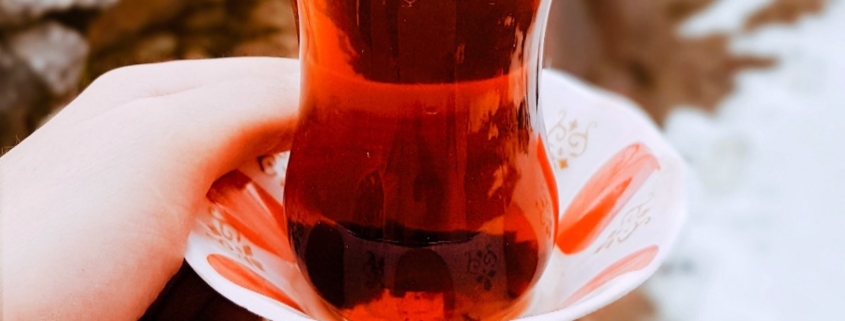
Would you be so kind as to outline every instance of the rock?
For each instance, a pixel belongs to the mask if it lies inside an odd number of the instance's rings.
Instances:
[[[659,0],[660,6],[663,10],[663,12],[668,19],[674,24],[680,23],[694,14],[712,4],[715,0]]]
[[[225,27],[229,17],[225,7],[220,5],[215,5],[213,6],[208,6],[190,13],[188,17],[182,22],[182,26],[187,30],[191,32],[206,31]]]
[[[599,53],[602,49],[601,39],[598,34],[598,27],[595,21],[591,18],[587,4],[582,1],[554,1],[548,28],[547,39],[545,44],[547,53],[546,63],[578,75],[584,75],[595,69],[601,61]]]
[[[237,41],[237,40],[222,34],[213,32],[206,32],[204,33],[194,33],[182,35],[180,39],[182,50],[182,56],[186,58],[191,54],[195,55],[201,52],[210,57],[218,57],[228,55],[230,54],[233,43]]]
[[[266,31],[295,30],[292,6],[289,0],[263,0],[258,2],[250,11],[248,16],[245,20],[245,24],[244,31],[248,34],[260,33]]]
[[[181,55],[183,59],[204,59],[213,58],[213,55],[212,55],[207,51],[201,48],[188,48],[183,51],[182,55]]]
[[[635,291],[604,308],[590,315],[580,319],[577,321],[650,321],[656,319],[656,309],[644,292],[640,290]]]
[[[713,35],[707,37],[685,40],[683,46],[678,46],[672,56],[666,62],[667,78],[672,79],[672,83],[666,85],[667,90],[663,94],[668,104],[698,106],[713,109],[729,94],[734,90],[734,76],[744,69],[753,68],[763,68],[772,66],[775,62],[768,58],[748,56],[741,56],[730,54],[730,41],[725,35]]]
[[[298,45],[295,33],[296,28],[290,0],[188,0],[180,1],[158,0],[122,0],[119,4],[105,11],[90,24],[87,35],[92,49],[83,83],[88,83],[103,73],[121,66],[173,59],[193,59],[238,56],[273,56],[296,57]]]
[[[88,47],[84,39],[80,34],[57,23],[48,22],[25,30],[10,37],[8,41],[11,52],[16,56],[41,78],[55,96],[62,96],[76,88],[88,54]]]
[[[679,105],[694,106],[711,111],[733,90],[735,74],[745,69],[771,66],[773,62],[765,57],[736,56],[732,54],[727,42],[727,35],[715,35],[699,39],[680,39],[675,31],[685,19],[711,4],[715,0],[569,0],[553,2],[547,46],[547,60],[552,67],[564,70],[595,85],[632,98],[660,124],[672,108]],[[794,4],[815,2],[824,0],[777,0]],[[765,17],[782,15],[761,13]]]
[[[178,44],[178,40],[176,36],[170,33],[162,32],[147,36],[141,39],[135,44],[134,57],[139,63],[152,62],[175,59],[175,56]]]
[[[70,8],[93,9],[104,8],[113,4],[120,0],[0,0],[0,26],[19,24],[35,20],[50,12],[65,10]]]
[[[296,57],[298,54],[298,45],[296,36],[286,32],[278,32],[267,36],[256,38],[236,46],[233,51],[233,55],[238,56],[261,56],[284,57]]]
[[[90,24],[87,36],[93,53],[97,54],[103,51],[130,41],[144,31],[154,27],[166,24],[177,18],[192,2],[187,0],[174,1],[170,0],[123,0],[116,5],[106,10]]]
[[[26,63],[20,60],[0,41],[0,155],[9,149],[36,129],[40,120],[50,112],[50,95],[47,86],[43,84],[39,76],[30,70]]]
[[[802,17],[808,14],[815,14],[821,12],[827,5],[829,1],[823,0],[775,0],[766,7],[753,15],[746,21],[745,30],[753,30],[767,24],[780,23],[793,23]]]

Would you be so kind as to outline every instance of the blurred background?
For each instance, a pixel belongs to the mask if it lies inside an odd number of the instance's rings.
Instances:
[[[567,71],[587,82],[631,99],[647,111],[689,163],[691,210],[685,233],[670,260],[643,288],[583,320],[739,320],[845,320],[845,272],[845,160],[845,0],[555,0],[547,41],[547,66]],[[290,0],[0,0],[0,146],[4,151],[18,143],[98,76],[119,66],[179,59],[243,56],[296,57],[297,44]],[[227,305],[183,269],[183,273],[213,304],[176,307],[158,302],[147,317],[160,320],[170,308],[197,320],[236,315],[249,319],[249,314]]]

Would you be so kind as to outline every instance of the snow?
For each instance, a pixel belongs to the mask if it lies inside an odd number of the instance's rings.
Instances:
[[[842,320],[845,300],[845,0],[832,0],[825,12],[790,26],[771,26],[749,34],[737,32],[743,18],[770,0],[722,0],[692,20],[680,32],[689,36],[728,31],[732,33],[734,51],[778,57],[781,64],[770,70],[747,72],[738,77],[738,90],[722,104],[716,116],[685,108],[676,111],[667,122],[666,135],[689,162],[692,175],[690,218],[681,242],[665,267],[648,283],[647,289],[657,301],[663,321],[802,320]]]

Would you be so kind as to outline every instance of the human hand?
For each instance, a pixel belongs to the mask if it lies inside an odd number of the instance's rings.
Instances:
[[[264,58],[235,58],[215,60],[183,61],[123,68],[102,76],[66,108],[31,136],[0,158],[0,218],[2,222],[2,271],[0,279],[2,320],[134,320],[140,317],[181,264],[194,213],[207,206],[206,193],[215,180],[249,159],[288,148],[295,125],[298,106],[299,67],[295,60]]]

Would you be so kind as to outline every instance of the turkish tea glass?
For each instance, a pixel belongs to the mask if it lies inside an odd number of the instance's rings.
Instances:
[[[531,289],[543,271],[550,254],[558,209],[556,186],[544,144],[545,136],[538,106],[538,82],[543,41],[550,0],[299,0],[295,7],[298,17],[302,76],[300,121],[294,138],[284,194],[287,226],[297,262],[309,283],[336,314],[351,321],[376,320],[496,320],[509,316],[525,304]]]

